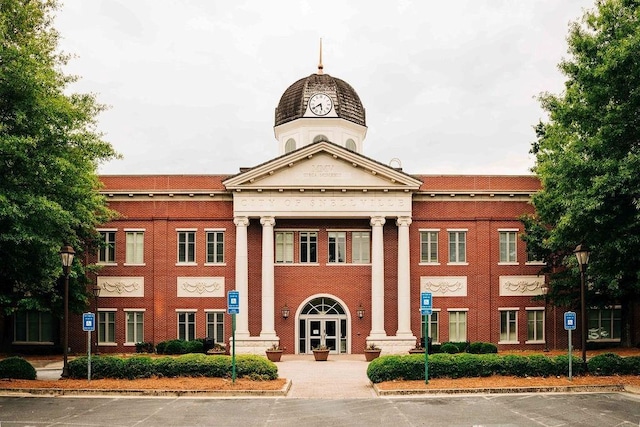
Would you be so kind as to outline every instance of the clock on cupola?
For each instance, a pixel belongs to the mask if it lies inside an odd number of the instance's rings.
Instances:
[[[353,151],[361,153],[366,132],[365,110],[358,95],[351,85],[340,79],[324,73],[322,61],[322,43],[320,49],[320,58],[317,72],[301,79],[289,86],[282,95],[275,112],[274,134],[279,144],[279,154],[284,154],[320,141],[329,141]]]

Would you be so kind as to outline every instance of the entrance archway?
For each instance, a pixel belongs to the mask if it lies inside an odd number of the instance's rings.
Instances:
[[[315,296],[308,300],[299,311],[298,316],[298,328],[297,353],[302,354],[311,354],[313,348],[323,345],[329,348],[331,353],[338,354],[348,352],[350,346],[348,341],[349,331],[348,313],[343,303],[331,296]]]

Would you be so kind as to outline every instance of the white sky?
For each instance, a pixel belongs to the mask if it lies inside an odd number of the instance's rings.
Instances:
[[[535,96],[544,91],[561,92],[564,80],[556,65],[567,53],[566,39],[569,22],[580,19],[584,8],[592,8],[595,0],[538,0],[358,1],[336,0],[311,1],[123,0],[64,0],[54,24],[61,34],[60,49],[76,55],[64,71],[82,77],[70,90],[77,92],[92,92],[111,108],[100,116],[99,129],[124,158],[100,166],[100,174],[225,174],[238,172],[239,167],[254,166],[278,155],[273,129],[275,107],[288,85],[317,71],[319,40],[322,36],[324,72],[352,84],[365,106],[368,130],[363,154],[384,163],[399,157],[405,172],[415,174],[528,174],[534,160],[528,153],[535,136],[532,128],[544,115]]]

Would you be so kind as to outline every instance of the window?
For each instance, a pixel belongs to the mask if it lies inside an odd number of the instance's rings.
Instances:
[[[454,342],[462,342],[467,340],[467,311],[449,311],[449,341]]]
[[[517,231],[499,231],[499,246],[500,262],[505,263],[513,263],[517,262],[516,240],[517,236]]]
[[[126,264],[144,264],[144,231],[126,231]]]
[[[14,341],[19,342],[27,342],[52,343],[52,317],[50,313],[31,311],[20,311],[15,314],[14,319]]]
[[[518,342],[517,333],[517,310],[501,310],[500,313],[501,318],[500,327],[500,343],[509,342],[516,343]]]
[[[420,263],[438,263],[438,231],[420,231],[420,240],[421,254]]]
[[[437,343],[440,342],[439,337],[439,311],[433,311],[431,315],[428,316],[428,327],[427,336],[431,338],[433,343]],[[421,335],[422,337],[424,334],[424,316],[421,316]]]
[[[300,232],[300,263],[317,263],[317,232]]]
[[[329,141],[329,140],[325,135],[319,134],[313,138],[313,143],[319,142],[322,141]]]
[[[466,263],[466,231],[449,231],[449,263]]]
[[[207,231],[206,236],[206,248],[207,246],[206,261],[208,263],[224,263],[224,231]]]
[[[599,340],[621,340],[621,310],[618,306],[614,308],[598,309],[588,309],[588,340],[592,341]]]
[[[345,257],[346,249],[346,232],[328,232],[328,263],[345,263],[346,261]]]
[[[128,311],[126,314],[127,323],[126,334],[126,343],[136,343],[144,341],[144,312],[140,311]]]
[[[275,253],[276,259],[276,263],[293,263],[294,252],[293,247],[293,232],[275,232],[275,239],[276,249]]]
[[[213,339],[215,343],[225,343],[224,330],[224,312],[207,312],[206,315],[206,323],[207,337]]]
[[[291,138],[287,140],[285,144],[285,153],[288,153],[294,151],[296,148],[296,143],[294,139]]]
[[[358,232],[352,232],[352,263],[362,264],[366,264],[370,263],[370,232],[366,231],[362,231]]]
[[[356,151],[356,144],[353,139],[349,138],[346,142],[345,144],[345,148],[351,151]]]
[[[100,231],[101,239],[100,243],[100,247],[98,255],[98,263],[115,263],[115,231]]]
[[[195,312],[178,312],[178,339],[188,340],[187,341],[195,339]]]
[[[115,343],[115,316],[116,312],[112,311],[98,311],[98,343]]]
[[[178,263],[195,263],[195,231],[179,231],[178,234]]]
[[[545,322],[544,318],[545,312],[544,310],[527,310],[527,341],[531,341],[544,342],[545,340],[544,328]]]

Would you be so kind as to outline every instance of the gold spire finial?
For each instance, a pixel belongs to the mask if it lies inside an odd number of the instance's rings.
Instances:
[[[323,74],[322,54],[322,38],[320,38],[320,43],[319,58],[318,69],[318,73],[316,73],[320,75]]]

